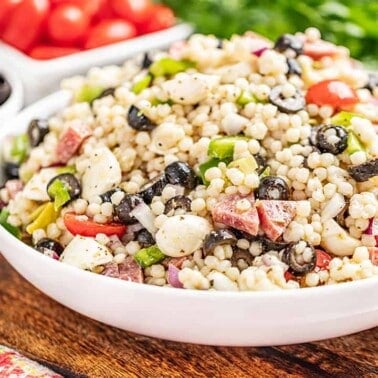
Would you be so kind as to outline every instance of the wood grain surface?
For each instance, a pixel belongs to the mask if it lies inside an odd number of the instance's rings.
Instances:
[[[350,336],[319,342],[289,346],[255,348],[217,347],[199,346],[159,340],[122,331],[102,324],[75,313],[50,299],[32,286],[14,271],[0,255],[0,344],[12,347],[29,357],[48,366],[66,377],[253,377],[378,377],[378,328],[373,329]]]

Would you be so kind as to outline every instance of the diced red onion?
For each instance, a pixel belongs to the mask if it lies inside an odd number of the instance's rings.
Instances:
[[[369,225],[367,229],[365,230],[364,234],[371,236],[375,238],[375,246],[378,246],[378,218],[370,218],[369,221]]]
[[[173,287],[178,288],[183,288],[183,284],[180,281],[178,276],[180,271],[177,267],[172,264],[169,264],[168,267],[168,275],[167,280],[169,284]]]
[[[138,220],[140,224],[142,224],[144,228],[145,228],[153,235],[155,235],[156,231],[157,231],[155,225],[154,226],[155,216],[150,208],[146,203],[142,201],[129,213]]]
[[[264,47],[260,48],[254,51],[251,52],[258,57],[260,57],[264,51],[268,50],[268,47]]]

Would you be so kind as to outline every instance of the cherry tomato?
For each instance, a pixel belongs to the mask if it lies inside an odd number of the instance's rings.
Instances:
[[[7,24],[2,37],[4,41],[17,48],[23,51],[29,50],[39,39],[43,30],[43,25],[49,11],[49,0],[23,0],[14,10]]]
[[[149,0],[111,0],[111,6],[116,15],[125,19],[135,24],[141,23],[154,16],[152,12],[154,8],[152,2]]]
[[[80,49],[72,47],[63,47],[48,45],[37,45],[30,51],[29,56],[35,59],[42,60],[52,59],[79,52],[81,50]]]
[[[108,0],[50,0],[50,1],[53,6],[58,5],[65,4],[69,4],[74,5],[80,8],[85,13],[90,17],[92,17],[100,12],[104,4],[108,2]]]
[[[128,22],[120,19],[110,19],[101,21],[90,30],[88,38],[85,44],[85,48],[88,49],[94,48],[113,43],[129,39],[136,35],[136,30],[134,26]]]
[[[329,264],[332,259],[332,258],[329,254],[322,250],[318,249],[315,250],[316,254],[316,267],[315,269],[323,270],[328,268]]]
[[[66,213],[64,216],[64,223],[68,231],[69,231],[74,235],[79,235],[84,236],[95,237],[97,234],[102,233],[109,236],[114,235],[121,237],[125,234],[126,230],[126,226],[122,224],[113,223],[105,224],[100,224],[95,222],[91,220],[82,220],[82,218],[72,213]]]
[[[325,105],[329,105],[335,108],[341,109],[355,104],[358,102],[358,98],[354,90],[350,86],[343,82],[338,80],[326,80],[318,83],[314,85],[309,88],[306,95],[306,99],[307,103],[312,103],[320,106]]]
[[[47,23],[47,29],[50,39],[57,43],[74,43],[84,36],[89,25],[90,19],[84,12],[84,11],[77,6],[74,5],[68,4],[62,4],[53,9]]]
[[[169,8],[159,4],[153,6],[152,17],[144,23],[138,25],[138,30],[140,34],[144,34],[153,32],[165,29],[170,27],[174,25],[176,21],[173,11]]]
[[[0,1],[0,34],[5,27],[12,13],[16,7],[22,0],[4,0]]]
[[[305,42],[304,47],[304,54],[309,56],[315,60],[318,60],[322,58],[327,56],[332,57],[338,54],[339,50],[336,45],[333,44],[329,42],[321,40],[319,40],[315,42]]]

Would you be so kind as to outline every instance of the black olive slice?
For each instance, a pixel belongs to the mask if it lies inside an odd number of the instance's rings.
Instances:
[[[68,192],[71,200],[79,198],[81,193],[81,186],[79,181],[73,174],[69,173],[64,173],[59,175],[58,175],[51,179],[49,183],[47,185],[47,192],[52,200],[56,199],[55,198],[55,194],[50,190],[54,184],[58,181],[60,181],[67,190]]]
[[[162,192],[165,187],[168,183],[167,179],[164,173],[155,177],[149,181],[144,185],[142,187],[139,193],[138,193],[148,205],[149,204],[151,203],[154,196],[159,196]]]
[[[132,105],[129,110],[127,117],[127,120],[130,127],[136,130],[141,131],[150,131],[156,127],[156,124],[150,120],[147,116],[144,115],[140,109],[133,105]]]
[[[165,205],[164,214],[169,214],[170,212],[180,208],[188,212],[191,210],[191,200],[189,197],[182,195],[178,195],[168,200]]]
[[[324,125],[319,128],[316,133],[316,138],[315,145],[321,152],[325,152],[330,153],[336,155],[341,153],[347,148],[348,132],[342,126],[332,125]]]
[[[111,203],[112,202],[111,199],[112,195],[117,192],[121,192],[126,193],[120,188],[114,188],[100,195],[100,197],[103,203],[107,202]]]
[[[352,178],[354,178],[357,182],[361,182],[366,181],[373,177],[378,175],[378,158],[376,158],[359,165],[352,166],[348,168],[348,171]]]
[[[137,240],[141,247],[144,248],[148,247],[152,245],[156,244],[156,243],[153,237],[149,231],[145,229],[141,229],[137,234]]]
[[[214,249],[218,246],[227,244],[234,245],[237,243],[237,239],[235,235],[231,230],[225,229],[218,229],[220,230],[215,230],[210,232],[205,238],[203,244],[203,251],[205,256],[211,254]]]
[[[300,76],[302,74],[302,70],[299,64],[296,59],[291,58],[287,58],[288,73],[289,75],[291,74]]]
[[[31,146],[34,147],[38,146],[43,140],[46,135],[47,135],[49,131],[49,127],[48,122],[46,119],[33,119],[29,124],[27,131],[27,133],[29,140]]]
[[[39,240],[35,246],[35,249],[42,253],[47,254],[49,254],[49,251],[55,252],[59,257],[62,253],[64,249],[62,245],[58,242],[55,240],[48,238],[43,238]]]
[[[267,238],[263,237],[261,239],[264,253],[265,252],[274,251],[280,251],[286,248],[288,247],[286,246],[290,243],[273,241]]]
[[[282,261],[288,265],[290,269],[294,274],[301,275],[311,271],[315,268],[316,262],[316,253],[314,247],[303,241],[298,242],[290,244],[284,251],[282,255]]]
[[[279,110],[285,113],[295,113],[303,109],[304,109],[306,103],[304,98],[300,91],[296,89],[294,96],[287,98],[284,97],[282,93],[283,89],[283,85],[279,85],[271,89],[269,96],[269,99],[272,104],[278,107]]]
[[[194,189],[197,183],[197,177],[194,171],[187,163],[177,161],[168,165],[165,169],[165,174],[169,183],[175,185],[179,185],[184,187],[188,189]]]
[[[248,266],[251,266],[253,262],[254,258],[248,250],[244,250],[237,248],[233,250],[233,254],[230,260],[231,261],[231,265],[235,267],[239,267],[238,265],[238,261],[242,259],[243,260],[247,263]]]
[[[18,179],[19,177],[19,171],[20,165],[16,163],[10,162],[4,162],[3,165],[3,171],[6,178],[6,179],[10,180],[11,179]]]
[[[150,57],[148,53],[146,53],[148,52],[144,53],[143,58],[141,63],[141,67],[142,69],[146,69],[150,67],[150,66],[153,62],[153,61]]]
[[[257,191],[257,195],[259,199],[270,200],[289,200],[289,188],[285,180],[280,177],[276,176],[267,176],[262,179],[259,186]]]
[[[96,98],[98,99],[103,98],[109,96],[114,96],[116,88],[112,87],[108,87],[110,88],[107,88],[101,92],[101,94]]]
[[[4,104],[7,101],[11,94],[12,90],[12,89],[9,83],[1,73],[0,76],[0,105]]]
[[[142,202],[142,198],[140,196],[136,195],[127,194],[118,205],[114,207],[115,213],[119,221],[120,222],[124,224],[132,224],[137,223],[137,219],[133,217],[130,213],[136,206]]]
[[[260,174],[266,169],[267,165],[266,159],[260,154],[257,154],[253,155],[257,164],[258,164],[257,173]]]
[[[276,50],[280,52],[284,52],[288,50],[292,50],[297,54],[295,55],[299,55],[303,53],[303,41],[299,38],[291,34],[284,34],[278,38],[275,43],[274,48]]]

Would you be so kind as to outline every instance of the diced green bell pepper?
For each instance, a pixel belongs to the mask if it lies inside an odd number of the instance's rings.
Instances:
[[[152,76],[149,74],[147,75],[138,81],[133,85],[132,90],[135,94],[139,94],[140,93],[145,89],[149,87],[152,81]]]
[[[270,168],[268,165],[260,175],[259,178],[260,176],[260,180],[261,179],[270,175]]]
[[[7,209],[3,208],[0,213],[0,225],[17,238],[20,238],[21,236],[21,232],[19,228],[8,223],[9,212]]]
[[[251,157],[240,158],[231,162],[228,166],[230,168],[236,168],[238,169],[245,174],[249,174],[254,172],[258,168],[258,164],[253,156],[249,156]]]
[[[346,127],[350,126],[351,119],[354,117],[360,117],[364,118],[362,115],[355,113],[345,111],[341,111],[333,116],[331,119],[331,124],[336,125],[338,125]]]
[[[72,174],[76,173],[76,167],[73,165],[69,165],[71,166],[58,167],[57,170],[57,174],[70,173]]]
[[[242,91],[242,92],[238,98],[237,97],[236,103],[242,106],[244,106],[249,103],[254,102],[256,102],[256,100],[252,93],[248,91]]]
[[[222,160],[228,158],[233,158],[234,147],[236,142],[242,140],[248,140],[248,138],[243,136],[230,136],[228,137],[223,137],[212,139],[209,144],[208,151],[208,156],[211,157],[217,158]]]
[[[100,86],[91,86],[87,84],[84,84],[78,91],[75,96],[76,103],[77,102],[86,102],[90,103],[92,102],[99,97],[104,90],[104,88]]]
[[[157,61],[153,62],[149,68],[149,72],[155,77],[166,76],[171,76],[177,74],[177,73],[186,71],[186,70],[195,66],[194,62],[187,60],[176,60],[172,58],[168,57],[164,57]]]
[[[362,143],[353,131],[349,131],[348,133],[347,146],[347,150],[348,155],[351,155],[355,153],[355,152],[362,151],[366,152],[366,148],[364,147]]]
[[[200,176],[204,185],[209,185],[209,181],[206,180],[205,175],[206,171],[211,168],[213,167],[217,167],[218,165],[222,160],[215,158],[211,158],[211,159],[199,165],[199,170]]]
[[[12,159],[15,163],[20,164],[26,159],[29,149],[29,139],[27,135],[28,134],[22,134],[18,135],[13,138],[10,153]]]
[[[134,256],[135,261],[143,268],[145,268],[157,263],[161,261],[166,257],[156,245],[154,245],[149,247],[139,250]]]
[[[40,229],[45,229],[49,224],[54,222],[58,218],[59,212],[55,210],[54,205],[51,201],[42,206],[44,206],[35,220],[30,224],[26,227],[26,231],[31,235],[35,230]]]
[[[50,197],[54,199],[54,207],[55,211],[57,211],[65,204],[71,200],[71,197],[68,189],[64,183],[64,182],[58,179],[56,179],[49,185],[48,189],[48,193]]]

